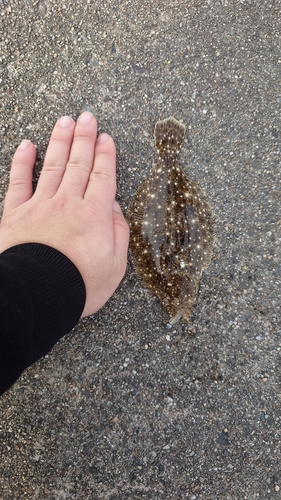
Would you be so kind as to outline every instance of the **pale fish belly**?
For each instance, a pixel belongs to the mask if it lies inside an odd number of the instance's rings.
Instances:
[[[157,160],[146,179],[138,190],[128,212],[127,217],[130,228],[130,248],[137,271],[142,281],[159,299],[171,317],[170,324],[174,323],[181,318],[185,321],[189,320],[191,311],[195,302],[202,272],[209,264],[211,259],[214,236],[214,223],[210,207],[200,187],[195,183],[190,181],[182,169],[177,163],[177,159],[185,134],[185,125],[171,117],[157,122],[155,129],[155,139],[157,151]]]

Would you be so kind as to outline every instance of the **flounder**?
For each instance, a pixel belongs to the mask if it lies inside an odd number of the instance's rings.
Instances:
[[[200,187],[189,179],[177,162],[178,154],[185,136],[185,127],[183,123],[171,117],[157,122],[155,128],[155,140],[157,152],[157,160],[147,177],[139,188],[129,209],[127,217],[130,228],[130,248],[137,271],[142,281],[158,298],[171,316],[170,324],[176,323],[180,318],[187,322],[196,299],[202,271],[207,268],[211,259],[214,236],[214,224],[211,210]]]

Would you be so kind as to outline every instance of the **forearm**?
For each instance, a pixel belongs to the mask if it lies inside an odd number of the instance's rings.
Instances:
[[[0,254],[0,394],[10,387],[27,367],[46,354],[60,338],[71,330],[78,321],[84,308],[86,297],[85,287],[80,273],[71,261],[58,251],[45,245],[31,243],[13,247]]]

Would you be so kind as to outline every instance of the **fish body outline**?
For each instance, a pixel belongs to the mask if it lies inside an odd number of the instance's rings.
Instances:
[[[171,317],[170,324],[176,323],[180,318],[188,322],[197,295],[202,271],[207,268],[211,260],[214,235],[214,222],[210,207],[199,185],[189,179],[178,163],[178,155],[185,136],[185,128],[184,124],[172,117],[156,122],[155,131],[155,141],[157,153],[157,159],[148,175],[139,188],[129,209],[127,217],[130,228],[130,248],[136,269],[142,282],[158,297]]]

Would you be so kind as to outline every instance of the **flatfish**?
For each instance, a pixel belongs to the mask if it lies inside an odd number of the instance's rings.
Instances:
[[[185,127],[183,123],[171,117],[157,122],[155,128],[155,140],[157,152],[157,160],[147,177],[139,188],[129,208],[127,217],[130,228],[130,248],[137,271],[142,281],[159,299],[171,317],[170,324],[176,323],[180,318],[187,322],[196,299],[202,271],[209,265],[211,259],[214,236],[214,224],[211,210],[199,185],[189,179],[177,162],[178,154],[185,136]]]

